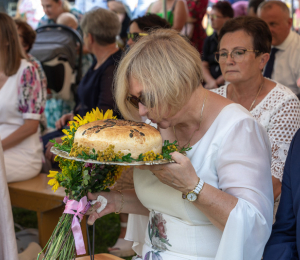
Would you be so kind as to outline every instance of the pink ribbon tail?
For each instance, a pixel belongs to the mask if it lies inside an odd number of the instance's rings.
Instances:
[[[73,233],[75,244],[76,251],[77,255],[87,254],[86,253],[83,237],[81,228],[80,223],[78,219],[78,217],[82,220],[84,215],[82,213],[85,209],[86,205],[88,204],[86,195],[82,198],[81,198],[79,202],[78,202],[74,200],[68,200],[65,207],[64,213],[70,214],[74,215],[71,228]]]

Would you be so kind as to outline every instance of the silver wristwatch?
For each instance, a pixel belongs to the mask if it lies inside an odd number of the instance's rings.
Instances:
[[[197,200],[198,196],[203,188],[204,182],[204,181],[199,178],[199,181],[197,185],[194,190],[191,191],[185,195],[184,193],[182,196],[183,199],[187,199],[188,201],[193,202]]]

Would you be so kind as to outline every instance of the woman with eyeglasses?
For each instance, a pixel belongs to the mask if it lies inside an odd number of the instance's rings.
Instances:
[[[265,130],[244,107],[203,88],[202,83],[203,77],[201,60],[198,51],[174,30],[157,30],[142,38],[133,46],[121,61],[116,76],[115,94],[116,102],[124,118],[139,121],[145,116],[158,126],[163,139],[172,142],[177,140],[180,148],[191,146],[186,156],[176,152],[172,153],[172,159],[176,162],[168,164],[136,167],[134,171],[134,180],[135,190],[125,190],[121,193],[116,192],[88,194],[89,199],[95,200],[100,194],[108,199],[106,208],[100,214],[93,212],[87,223],[91,224],[99,217],[114,212],[141,214],[148,216],[148,225],[143,229],[127,232],[127,237],[136,242],[137,259],[190,260],[248,260],[261,259],[262,253],[271,231],[273,207],[273,195],[270,164],[271,160],[270,144]]]
[[[271,167],[275,205],[274,206],[274,217],[276,213],[281,193],[281,184],[284,166],[290,143],[293,137],[300,125],[300,104],[296,96],[286,87],[279,83],[263,77],[262,72],[270,56],[272,36],[267,24],[261,19],[254,17],[240,17],[228,21],[223,27],[220,32],[219,39],[219,50],[216,54],[216,60],[219,62],[224,79],[229,83],[222,87],[213,91],[227,98],[236,103],[240,104],[248,110],[258,122],[262,124],[268,133],[271,144],[272,152],[272,160]]]

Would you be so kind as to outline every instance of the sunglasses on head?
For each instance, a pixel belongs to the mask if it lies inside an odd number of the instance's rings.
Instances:
[[[135,108],[139,109],[139,104],[140,102],[143,106],[147,106],[145,104],[145,99],[144,95],[139,96],[141,97],[132,96],[134,95],[129,95],[127,98],[127,99],[131,105],[132,104]],[[154,107],[154,103],[151,98],[150,103],[151,103],[150,107],[152,108]]]
[[[128,33],[127,36],[128,41],[130,39],[134,40],[132,41],[137,41],[139,38],[140,37],[149,35],[146,33]]]

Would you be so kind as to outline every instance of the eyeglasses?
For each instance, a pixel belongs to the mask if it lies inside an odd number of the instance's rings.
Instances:
[[[139,38],[140,37],[149,35],[146,33],[128,33],[127,36],[128,41],[130,39],[132,39],[132,41],[136,42]]]
[[[247,52],[253,52],[258,53],[261,51],[256,50],[240,49],[236,49],[231,52],[230,53],[226,51],[216,52],[215,55],[215,60],[219,63],[225,63],[227,60],[229,55],[235,62],[242,62],[244,59],[246,51]]]

